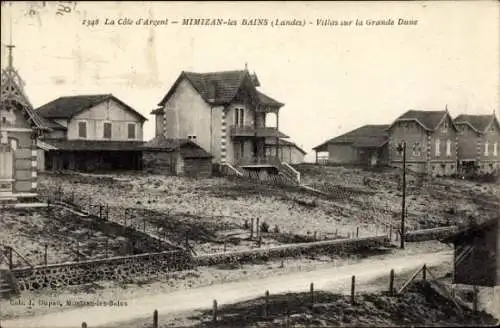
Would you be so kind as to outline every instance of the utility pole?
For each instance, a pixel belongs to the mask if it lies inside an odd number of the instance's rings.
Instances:
[[[406,143],[404,140],[398,147],[398,151],[402,151],[403,159],[402,185],[402,200],[401,223],[401,228],[400,237],[401,235],[400,244],[400,249],[404,249],[405,230],[405,226],[406,204],[406,151]]]

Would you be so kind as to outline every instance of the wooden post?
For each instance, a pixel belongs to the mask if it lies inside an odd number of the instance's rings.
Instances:
[[[394,278],[395,276],[394,269],[391,269],[390,273],[389,290],[389,296],[393,296],[394,292]]]
[[[351,287],[351,304],[355,305],[355,275],[352,276]]]
[[[252,217],[251,221],[250,232],[250,240],[254,239],[253,238],[254,223],[254,219]]]
[[[261,246],[262,238],[263,237],[259,236],[257,241],[257,245],[259,249]]]
[[[313,237],[315,242],[317,239],[317,231],[314,231],[314,236]]]
[[[8,254],[8,258],[9,270],[12,270],[13,268],[13,250],[11,246],[8,246],[8,250],[7,248]]]
[[[360,237],[359,236],[359,227],[357,227],[356,232],[356,238]]]
[[[266,290],[265,295],[265,300],[264,317],[267,317],[269,314],[269,292],[270,291]]]
[[[212,318],[214,323],[217,322],[217,300],[213,300],[213,312],[212,314],[213,318]]]
[[[102,206],[103,205],[99,204],[99,218],[102,219]]]
[[[311,303],[311,307],[315,306],[314,305],[314,285],[311,281],[310,286],[310,293]]]
[[[260,234],[260,218],[257,218],[256,221],[256,226],[255,230],[256,236],[259,240]]]
[[[45,243],[44,248],[44,265],[47,266],[48,260],[47,262],[48,254],[48,245],[49,244]]]
[[[158,311],[155,309],[153,313],[153,328],[158,328]]]
[[[476,312],[478,311],[478,290],[477,286],[474,286],[473,289],[473,311]]]
[[[389,228],[389,241],[392,241],[392,233],[393,235],[392,230],[392,225],[390,225]]]
[[[426,266],[424,263],[422,270],[422,276],[423,280],[426,280],[427,270],[426,271]]]

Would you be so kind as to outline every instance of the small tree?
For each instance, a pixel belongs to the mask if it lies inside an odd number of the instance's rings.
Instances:
[[[260,231],[264,233],[270,232],[269,231],[269,225],[265,222],[263,221],[260,226]]]

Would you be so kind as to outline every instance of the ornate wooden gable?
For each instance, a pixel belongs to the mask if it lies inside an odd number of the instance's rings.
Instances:
[[[34,132],[38,134],[42,130],[46,130],[47,128],[43,118],[40,117],[33,109],[32,105],[24,91],[24,82],[13,66],[12,50],[14,46],[8,44],[9,54],[8,66],[1,70],[0,101],[0,112],[2,112],[0,120],[0,124],[5,125],[15,125],[15,111],[20,110],[30,126],[34,129]]]

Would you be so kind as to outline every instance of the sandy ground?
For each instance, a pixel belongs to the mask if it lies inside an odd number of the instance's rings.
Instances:
[[[170,316],[176,313],[210,307],[213,299],[217,299],[220,304],[226,304],[261,296],[266,289],[273,293],[279,293],[289,291],[305,291],[313,281],[317,289],[332,291],[349,291],[351,275],[356,274],[360,289],[370,281],[382,276],[388,276],[390,268],[394,269],[398,275],[406,271],[414,270],[425,263],[432,266],[451,260],[451,251],[447,251],[427,253],[419,253],[415,250],[416,254],[402,256],[396,252],[393,256],[382,255],[378,257],[364,259],[352,264],[337,265],[330,263],[317,264],[308,270],[257,278],[258,274],[245,279],[196,288],[168,291],[155,289],[153,294],[140,294],[135,292],[130,295],[120,295],[124,298],[110,298],[118,302],[122,302],[122,306],[105,307],[97,306],[50,313],[41,316],[20,318],[16,320],[3,320],[3,327],[75,327],[86,321],[90,327],[103,326],[149,317],[154,309],[158,309],[161,317],[166,315]],[[15,305],[3,304],[2,308],[7,312],[23,305]],[[110,300],[98,295],[94,300]],[[59,296],[55,300],[62,301],[63,296]],[[73,299],[78,298],[75,294]],[[262,271],[257,268],[257,272]]]
[[[47,264],[61,263],[92,258],[102,258],[114,256],[126,255],[128,239],[122,236],[107,236],[101,231],[90,228],[87,219],[81,218],[66,210],[53,207],[49,213],[45,207],[41,209],[2,209],[0,224],[0,244],[13,247],[16,252],[13,256],[14,266],[27,266],[26,260],[30,265],[43,265],[45,261],[45,245],[47,245]]]

